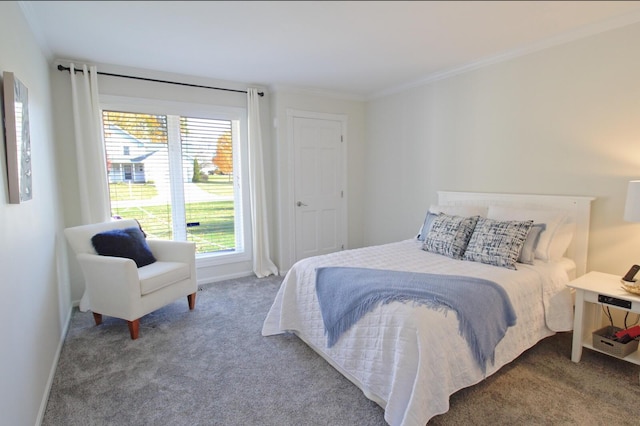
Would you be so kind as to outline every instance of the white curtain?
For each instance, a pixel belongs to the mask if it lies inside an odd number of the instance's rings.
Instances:
[[[94,65],[88,69],[86,65],[82,66],[82,73],[77,76],[73,62],[70,66],[70,71],[77,165],[79,190],[79,200],[82,224],[91,224],[109,220],[110,212],[109,194],[107,179],[105,151],[103,145],[100,127],[101,123],[98,98],[97,69]],[[85,291],[81,299],[79,308],[82,312],[90,309]]]
[[[101,122],[98,98],[97,69],[94,65],[88,69],[86,65],[82,65],[82,73],[76,74],[76,66],[71,62],[70,69],[76,152],[79,186],[79,200],[81,208],[81,219],[83,224],[89,224],[106,221],[110,216],[109,192],[107,180],[106,161],[100,128]]]
[[[259,278],[278,274],[277,268],[271,260],[269,252],[268,224],[264,178],[261,127],[259,108],[259,99],[258,90],[254,88],[247,89],[248,105],[249,167],[252,229],[253,253],[253,271]]]

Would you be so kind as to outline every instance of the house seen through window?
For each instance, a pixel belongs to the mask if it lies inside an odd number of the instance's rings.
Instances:
[[[137,219],[149,237],[192,241],[196,243],[197,253],[235,253],[243,251],[241,187],[234,176],[234,169],[240,165],[236,158],[238,132],[236,123],[232,120],[188,117],[172,115],[158,115],[130,112],[103,110],[102,117],[112,215]]]

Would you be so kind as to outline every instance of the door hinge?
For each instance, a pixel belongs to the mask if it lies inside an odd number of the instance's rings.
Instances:
[[[341,142],[343,142],[343,135],[341,135]]]
[[[344,244],[342,244],[341,247],[342,250],[344,250]]]
[[[345,197],[344,196],[344,192],[345,191],[341,190],[341,198]]]

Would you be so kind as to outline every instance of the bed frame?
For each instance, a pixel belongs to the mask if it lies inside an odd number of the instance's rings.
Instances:
[[[541,195],[519,194],[439,191],[438,192],[438,205],[463,205],[486,206],[496,205],[523,208],[556,210],[565,212],[569,215],[569,219],[576,224],[576,231],[573,239],[565,255],[576,263],[576,277],[586,273],[591,203],[595,197],[577,196]]]
[[[438,205],[462,205],[485,206],[497,205],[521,208],[555,210],[562,211],[568,213],[570,220],[576,223],[576,233],[566,255],[575,262],[575,272],[576,276],[584,274],[586,270],[590,213],[591,203],[595,198],[591,197],[577,196],[533,195],[493,193],[458,192],[443,191],[438,191]],[[345,377],[361,389],[367,398],[385,408],[387,403],[379,396],[364,390],[359,380],[343,368],[335,361],[304,338],[297,332],[293,332],[302,340]]]

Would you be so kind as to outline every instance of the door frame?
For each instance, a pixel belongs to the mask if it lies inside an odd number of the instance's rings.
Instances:
[[[342,182],[343,194],[342,225],[340,231],[344,249],[348,248],[348,226],[347,222],[348,216],[347,165],[347,115],[343,114],[334,114],[308,111],[293,109],[286,109],[288,149],[287,155],[288,171],[290,178],[288,184],[288,210],[290,219],[289,230],[289,267],[293,265],[296,261],[297,245],[296,245],[295,194],[295,152],[294,129],[294,118],[301,118],[336,121],[340,122],[341,126],[342,144],[341,150],[342,162]]]

